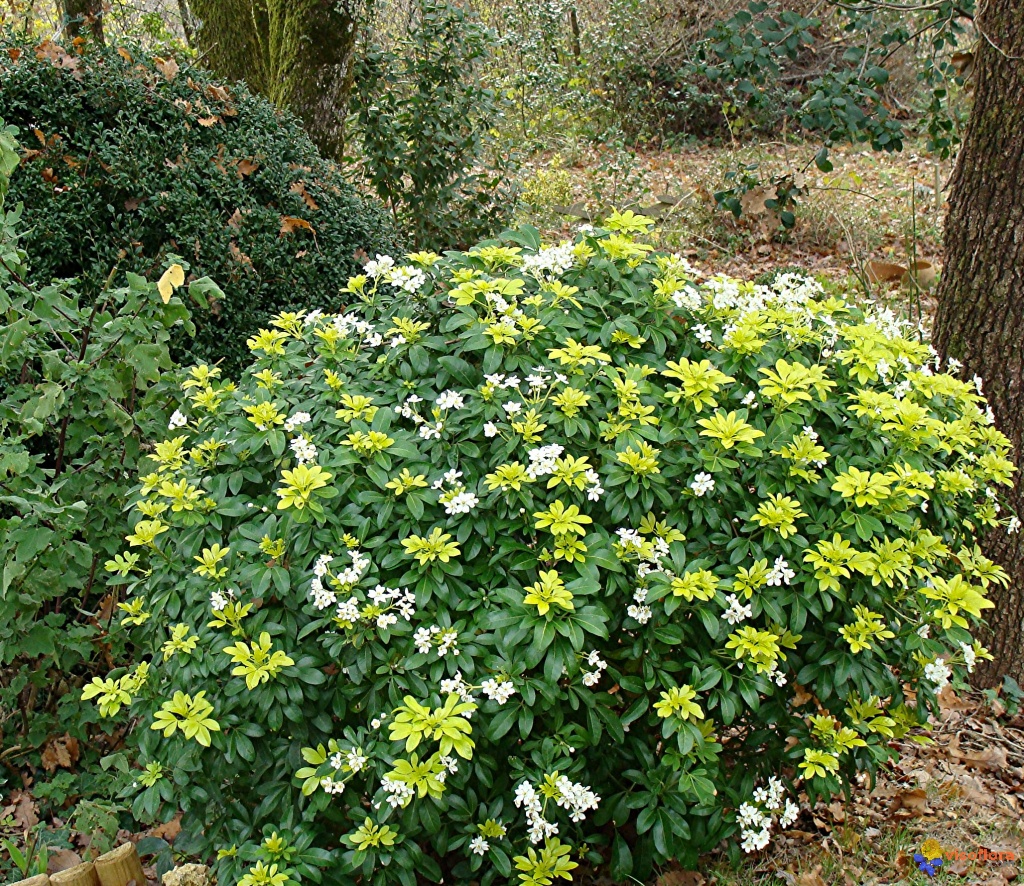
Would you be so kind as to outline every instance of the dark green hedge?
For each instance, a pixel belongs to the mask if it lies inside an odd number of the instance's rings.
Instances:
[[[229,369],[244,361],[246,338],[277,311],[338,305],[338,289],[358,267],[363,255],[397,249],[395,229],[380,204],[358,196],[334,166],[321,158],[295,118],[236,84],[225,87],[199,68],[167,64],[133,46],[66,48],[56,45],[0,41],[0,117],[18,127],[24,158],[12,181],[9,203],[25,202],[25,247],[33,257],[32,272],[38,282],[77,276],[84,295],[99,293],[112,273],[120,283],[126,271],[155,275],[168,252],[182,255],[196,276],[210,275],[222,287],[226,298],[209,312],[196,314],[196,341],[179,341],[180,359],[222,360]]]

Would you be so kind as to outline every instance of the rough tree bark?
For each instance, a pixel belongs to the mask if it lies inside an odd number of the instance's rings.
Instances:
[[[225,78],[245,80],[251,89],[292,110],[303,122],[311,137],[326,157],[340,158],[344,147],[344,124],[351,87],[351,73],[359,22],[365,0],[188,0],[194,43],[212,69]]]
[[[934,341],[939,352],[963,361],[966,377],[980,375],[999,428],[1013,443],[1018,471],[1011,498],[1017,514],[1024,515],[1024,271],[1024,9],[1021,0],[987,0],[976,23],[980,36],[975,54],[975,104],[953,178],[944,244],[945,264],[939,289]],[[1024,532],[1010,535],[1000,528],[982,541],[987,554],[1011,574],[1010,586],[990,593],[996,608],[989,611],[989,632],[985,639],[996,658],[979,672],[979,683],[993,686],[1007,673],[1020,681],[1024,676]]]
[[[100,43],[104,42],[104,37],[102,19],[102,0],[62,0],[62,8],[65,19],[65,33],[72,38],[79,37],[84,29],[96,40]]]

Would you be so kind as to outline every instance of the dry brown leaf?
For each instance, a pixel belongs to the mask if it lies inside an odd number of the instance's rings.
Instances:
[[[10,814],[16,827],[20,830],[30,829],[39,823],[38,810],[35,802],[31,795],[24,791],[13,791],[10,800],[14,806],[5,809],[5,813]]]
[[[57,768],[72,769],[79,757],[80,752],[78,739],[66,734],[61,737],[51,737],[47,742],[41,754],[41,760],[44,770],[53,773]]]
[[[308,192],[303,182],[299,181],[294,183],[290,186],[289,191],[300,196],[311,210],[316,210],[320,207]]]
[[[846,819],[846,812],[841,803],[837,802],[832,802],[828,807],[829,810],[836,822],[843,823]]]
[[[803,872],[797,875],[794,882],[798,886],[827,886],[821,875],[821,867],[817,866],[813,870]]]
[[[228,220],[228,225],[237,231],[241,228],[243,217],[242,213],[240,209],[236,209]]]
[[[242,252],[233,239],[229,244],[229,250],[234,260],[241,264],[252,266],[252,262],[249,256]]]
[[[20,58],[22,54],[22,50],[15,47],[11,47],[7,49],[8,55],[12,61],[16,61]]]
[[[301,218],[289,216],[281,216],[281,221],[280,234],[283,235],[292,233],[298,229],[314,232],[312,225],[307,221]]]
[[[153,827],[148,832],[149,835],[163,839],[171,844],[181,831],[181,813],[179,813],[168,822]]]
[[[932,811],[928,805],[926,790],[918,788],[910,791],[903,792],[895,797],[889,811],[889,815],[901,818],[912,818],[930,814]]]
[[[216,116],[210,116],[208,117],[200,117],[197,122],[202,126],[207,127],[212,127],[220,121],[220,117]]]
[[[705,886],[706,880],[704,876],[698,872],[692,871],[675,870],[666,872],[660,875],[656,881],[656,886]]]
[[[211,84],[206,87],[207,94],[212,100],[226,102],[230,101],[231,97],[227,88],[220,86]]]
[[[50,851],[47,857],[47,874],[50,875],[64,871],[81,864],[83,860],[79,854],[69,849],[57,849]]]
[[[158,57],[155,60],[155,65],[157,69],[165,78],[168,82],[173,81],[180,69],[178,64],[175,59],[169,58],[165,60]]]
[[[778,198],[775,189],[770,189],[763,187],[758,187],[745,192],[740,199],[740,203],[743,214],[748,215],[759,215],[764,214],[770,211],[766,205],[766,202]]]
[[[239,161],[237,165],[239,177],[243,177],[248,176],[255,172],[259,167],[260,164],[251,159],[244,159]]]
[[[141,203],[141,198],[130,198],[124,201],[124,205],[125,211],[129,212],[134,211],[138,209]]]
[[[117,52],[124,60],[130,64],[133,62],[133,58],[131,54],[128,50],[123,47],[118,47]]]

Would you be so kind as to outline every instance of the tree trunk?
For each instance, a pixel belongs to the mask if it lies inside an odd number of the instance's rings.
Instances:
[[[310,136],[325,156],[338,160],[343,152],[343,132],[351,84],[352,63],[360,19],[365,0],[189,0],[196,45],[213,71],[227,79],[244,79],[251,89],[292,110],[303,122]]]
[[[65,31],[69,37],[75,38],[81,35],[84,28],[97,42],[104,43],[104,37],[102,19],[102,0],[62,0],[62,6],[65,22]]]
[[[988,0],[976,23],[980,34],[975,55],[975,97],[971,118],[954,174],[944,242],[945,264],[939,289],[934,341],[940,353],[963,361],[966,377],[981,376],[999,428],[1010,439],[1019,471],[1010,498],[1015,511],[1024,517],[1024,232],[1024,5],[1020,0]],[[997,607],[989,612],[989,630],[984,638],[996,659],[979,670],[979,682],[988,686],[999,682],[1004,674],[1024,679],[1024,533],[1010,534],[999,528],[982,541],[987,555],[1004,567],[1012,579],[1008,588],[990,588],[990,597]]]

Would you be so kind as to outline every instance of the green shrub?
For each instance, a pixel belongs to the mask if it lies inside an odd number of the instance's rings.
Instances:
[[[322,160],[296,120],[238,85],[223,86],[195,66],[177,71],[174,61],[162,61],[136,48],[89,46],[81,55],[52,44],[7,43],[0,47],[0,115],[20,128],[22,141],[33,141],[12,181],[12,199],[25,202],[25,247],[33,255],[32,280],[77,277],[83,298],[101,293],[112,274],[119,281],[127,271],[148,275],[157,274],[170,253],[186,257],[196,276],[211,275],[225,292],[211,312],[196,315],[196,339],[176,341],[195,360],[225,360],[228,367],[241,366],[247,337],[279,311],[298,305],[338,309],[338,289],[361,265],[361,256],[395,248],[393,228],[382,208],[357,196],[334,166]]]
[[[129,273],[126,286],[107,289],[97,298],[83,298],[71,284],[28,285],[23,281],[31,272],[17,238],[24,224],[20,207],[2,211],[6,177],[18,162],[13,128],[0,125],[0,559],[4,563],[0,585],[0,699],[4,747],[39,748],[49,736],[65,733],[85,739],[97,717],[91,705],[81,705],[79,688],[123,655],[122,635],[108,632],[116,601],[106,589],[102,564],[119,550],[129,522],[125,510],[145,439],[164,435],[173,406],[174,388],[161,388],[160,375],[172,367],[167,345],[174,330],[192,331],[188,311],[177,296],[164,303],[155,285]],[[220,293],[209,281],[196,281],[190,287],[195,296]]]
[[[415,25],[393,50],[371,44],[356,62],[352,123],[359,142],[359,170],[381,199],[386,202],[404,233],[420,248],[460,248],[493,234],[510,221],[514,200],[514,158],[495,141],[494,129],[503,114],[503,104],[495,91],[481,83],[479,67],[493,47],[494,35],[457,4],[441,0],[417,0]]]
[[[134,800],[137,815],[169,816],[181,803],[190,848],[221,851],[220,882],[265,883],[269,868],[303,881],[329,858],[329,882],[403,883],[510,879],[545,885],[583,860],[641,880],[671,857],[688,862],[730,836],[752,851],[795,816],[797,791],[827,798],[895,754],[890,742],[926,720],[941,685],[985,654],[967,630],[988,605],[983,588],[1006,577],[972,545],[976,533],[999,523],[997,489],[1012,472],[1006,439],[993,427],[974,385],[936,371],[933,352],[889,314],[864,314],[805,278],[781,277],[770,289],[719,277],[700,283],[683,259],[655,254],[631,236],[651,223],[628,212],[567,244],[543,248],[529,227],[461,254],[411,256],[411,266],[375,265],[349,283],[351,314],[283,314],[250,342],[257,360],[234,387],[207,366],[193,368],[180,405],[186,422],[155,448],[143,477],[128,547],[106,567],[129,586],[132,639],[153,657],[144,672],[117,673],[89,688],[108,714],[129,708],[146,780]]]

